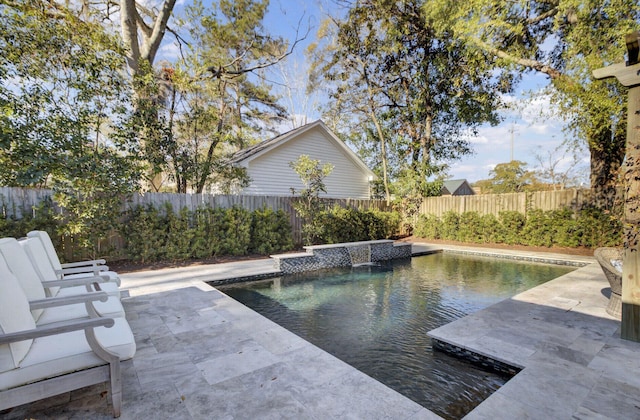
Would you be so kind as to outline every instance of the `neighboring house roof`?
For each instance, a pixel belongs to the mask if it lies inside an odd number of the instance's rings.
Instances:
[[[447,180],[443,182],[443,186],[441,192],[442,195],[456,195],[456,192],[460,189],[466,184],[468,190],[473,191],[466,179],[459,179],[457,180]]]
[[[297,128],[239,151],[233,155],[230,161],[231,163],[246,166],[252,160],[284,144],[310,130],[317,127],[323,130],[348,157],[359,167],[374,179],[378,178],[375,175],[353,151],[326,126],[322,120],[318,120]]]

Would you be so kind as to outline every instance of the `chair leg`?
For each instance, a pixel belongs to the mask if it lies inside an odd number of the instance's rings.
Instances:
[[[114,418],[118,418],[121,414],[122,398],[122,391],[121,376],[120,359],[110,362],[110,389],[112,404],[113,408]]]

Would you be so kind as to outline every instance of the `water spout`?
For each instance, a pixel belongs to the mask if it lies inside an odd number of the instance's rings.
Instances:
[[[346,247],[350,257],[352,267],[355,267],[365,265],[371,265],[371,247],[368,243],[364,245],[354,245]]]

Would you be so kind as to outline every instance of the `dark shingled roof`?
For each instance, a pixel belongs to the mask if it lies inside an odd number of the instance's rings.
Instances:
[[[443,182],[442,193],[445,194],[449,194],[453,195],[466,181],[466,179],[459,179],[457,180],[447,180]]]

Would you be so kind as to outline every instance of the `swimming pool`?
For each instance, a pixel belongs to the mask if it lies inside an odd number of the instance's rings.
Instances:
[[[433,350],[426,332],[573,270],[569,267],[447,253],[439,253],[375,266],[316,271],[256,282],[231,285],[220,288],[225,293],[353,366],[445,418],[461,418],[507,381],[508,377],[482,370],[465,362]]]

